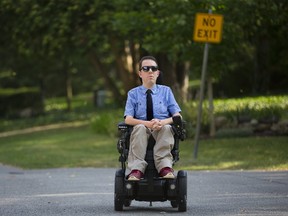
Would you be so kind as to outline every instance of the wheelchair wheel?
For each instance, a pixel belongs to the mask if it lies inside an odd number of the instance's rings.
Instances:
[[[178,206],[178,202],[176,200],[172,200],[171,202],[170,200],[171,205],[173,208],[177,208]]]
[[[125,199],[124,201],[124,205],[125,207],[129,207],[131,205],[132,201],[133,200]]]
[[[115,211],[121,211],[123,210],[124,200],[124,179],[125,175],[123,174],[122,170],[117,170],[115,176],[114,194],[114,207]]]
[[[177,175],[178,183],[178,189],[179,187],[178,193],[179,191],[178,198],[178,211],[181,212],[186,212],[187,210],[187,172],[182,170],[178,172],[178,177]]]

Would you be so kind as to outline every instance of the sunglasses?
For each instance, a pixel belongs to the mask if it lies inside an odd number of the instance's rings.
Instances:
[[[152,73],[153,72],[156,72],[158,69],[158,67],[156,66],[144,66],[140,69],[145,72],[149,72],[151,68]]]

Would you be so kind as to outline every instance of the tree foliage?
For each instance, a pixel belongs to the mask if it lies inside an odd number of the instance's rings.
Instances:
[[[216,45],[211,45],[208,64],[208,71],[215,81],[217,95],[234,96],[253,94],[265,94],[270,92],[287,90],[288,44],[286,40],[288,32],[286,21],[288,17],[288,6],[285,0],[240,0],[236,1],[220,0],[216,1],[204,0],[200,1],[186,0],[136,0],[132,1],[124,0],[113,0],[109,1],[95,0],[65,0],[61,1],[51,0],[44,1],[34,0],[18,0],[14,1],[2,0],[0,3],[1,41],[0,54],[0,87],[33,86],[40,86],[47,95],[64,94],[68,96],[71,89],[90,90],[103,88],[111,91],[117,103],[123,103],[127,90],[139,84],[137,63],[141,56],[147,54],[156,56],[164,76],[164,83],[171,86],[180,100],[184,101],[188,98],[189,90],[189,80],[199,79],[202,64],[203,44],[195,43],[192,39],[195,13],[200,12],[207,12],[211,7],[213,12],[225,15],[222,42]]]

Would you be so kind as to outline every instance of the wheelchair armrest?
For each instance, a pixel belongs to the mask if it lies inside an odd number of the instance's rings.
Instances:
[[[122,162],[122,166],[124,166],[124,162],[125,162],[128,156],[129,146],[129,140],[132,128],[133,128],[132,126],[125,123],[126,122],[121,122],[119,123],[118,124],[118,129],[120,132],[120,137],[117,143],[117,147],[118,151],[120,154],[119,161]]]
[[[186,137],[185,123],[186,122],[182,120],[181,116],[173,116],[172,119],[173,119],[173,123],[172,127],[174,131],[174,132],[182,142]]]

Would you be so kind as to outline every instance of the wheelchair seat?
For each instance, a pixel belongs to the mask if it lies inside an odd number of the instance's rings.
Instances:
[[[173,179],[165,179],[160,177],[155,167],[153,153],[153,149],[155,142],[154,138],[150,136],[148,143],[145,159],[148,165],[147,166],[144,173],[144,177],[137,181],[128,181],[126,173],[126,161],[128,157],[129,150],[130,136],[133,127],[125,124],[126,123],[118,123],[118,129],[120,132],[120,138],[117,143],[117,149],[120,154],[119,159],[121,163],[121,169],[118,169],[115,174],[114,197],[114,209],[117,211],[123,211],[123,206],[128,207],[131,205],[132,200],[141,201],[149,201],[151,206],[153,201],[170,201],[173,208],[178,208],[178,211],[183,212],[187,210],[187,172],[182,170],[178,170],[177,176]],[[173,121],[172,128],[174,132],[174,146],[171,152],[173,159],[173,164],[179,160],[179,140],[183,141],[185,138],[185,122],[183,122],[180,116],[174,116]]]

